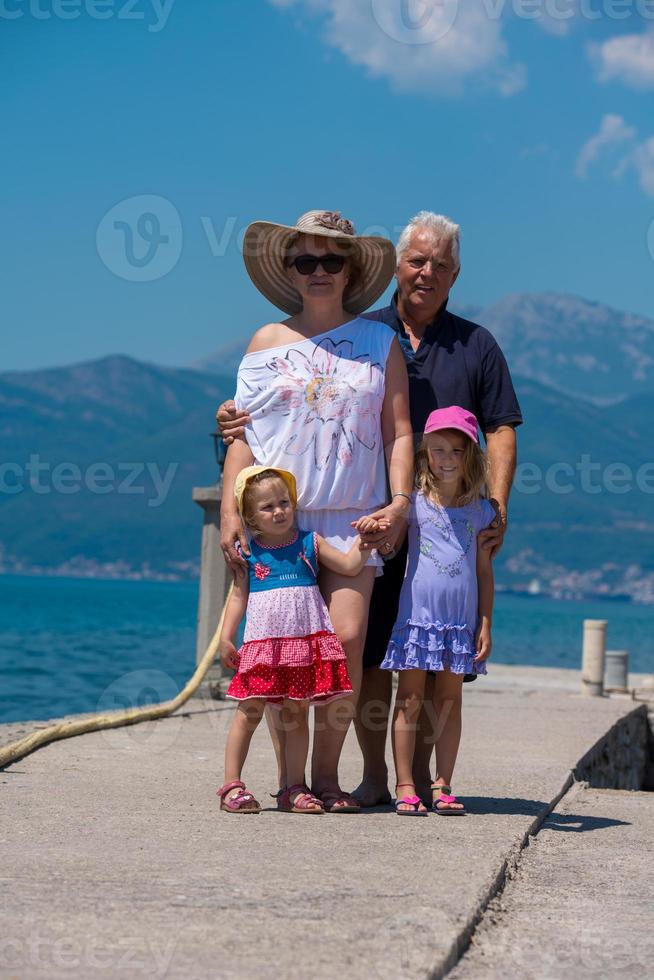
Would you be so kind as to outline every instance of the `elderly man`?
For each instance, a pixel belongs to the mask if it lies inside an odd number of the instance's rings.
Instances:
[[[448,296],[460,272],[460,227],[443,216],[424,211],[413,218],[402,232],[397,247],[397,289],[390,306],[366,315],[395,329],[407,361],[412,428],[417,439],[423,431],[428,414],[435,408],[459,405],[475,413],[485,438],[490,465],[489,492],[499,514],[494,527],[480,534],[480,544],[495,555],[501,547],[506,529],[509,497],[516,465],[516,427],[523,421],[505,358],[491,334],[482,327],[447,311]],[[356,728],[364,760],[363,781],[354,793],[365,807],[389,802],[385,748],[391,692],[392,674],[377,667],[383,658],[398,609],[400,589],[406,566],[406,546],[385,565],[384,576],[376,580],[370,608],[363,677]],[[439,738],[452,738],[452,727],[460,726],[460,704],[448,705],[448,725],[435,732],[431,716],[421,713],[414,762],[414,777],[420,797],[431,802],[430,762],[435,743],[438,756]],[[427,678],[425,701],[432,699],[434,678]]]
[[[493,557],[502,545],[507,523],[508,504],[516,463],[516,427],[523,421],[505,358],[491,334],[486,329],[451,313],[447,308],[450,291],[460,273],[459,226],[442,216],[423,210],[411,220],[400,236],[397,248],[397,290],[389,306],[364,316],[387,324],[396,332],[407,362],[412,426],[417,439],[423,431],[428,414],[435,408],[458,404],[476,414],[486,442],[490,466],[489,488],[498,516],[494,526],[480,535],[481,546],[490,549]],[[385,748],[392,689],[392,673],[379,669],[397,613],[400,589],[406,566],[406,545],[385,565],[384,575],[376,580],[370,610],[356,730],[364,761],[363,781],[354,793],[364,807],[390,802]],[[419,794],[431,802],[430,757],[442,738],[452,739],[452,729],[460,725],[460,704],[448,705],[447,728],[434,731],[433,719],[424,712],[420,718],[413,773]],[[249,416],[238,413],[232,401],[220,407],[217,417],[226,441],[242,433]],[[433,697],[433,678],[429,678],[424,695],[427,702]]]

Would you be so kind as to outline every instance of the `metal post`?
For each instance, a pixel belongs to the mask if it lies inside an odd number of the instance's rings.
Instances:
[[[607,620],[583,620],[582,681],[582,694],[586,696],[603,696],[603,689]]]
[[[200,585],[198,609],[196,651],[196,664],[201,660],[215,633],[231,579],[225,564],[220,545],[220,520],[221,486],[217,485],[210,487],[193,489],[193,499],[203,510],[204,521],[202,533]],[[205,680],[212,698],[221,698],[227,683],[227,679],[219,658],[216,658]]]

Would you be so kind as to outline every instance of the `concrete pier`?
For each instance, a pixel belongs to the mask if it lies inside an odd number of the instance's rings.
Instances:
[[[651,854],[652,794],[577,787],[565,797],[524,852],[519,868],[500,898],[492,902],[472,945],[450,976],[454,980],[488,980],[489,976],[510,980],[560,980],[564,977],[585,980],[629,975],[643,978],[651,975],[654,958],[654,934],[652,930],[652,867],[639,869],[637,864]]]
[[[390,810],[308,818],[275,812],[268,792],[276,790],[273,754],[264,724],[255,735],[245,774],[250,788],[268,809],[259,816],[242,817],[219,813],[215,790],[222,778],[222,751],[233,708],[228,703],[194,698],[178,716],[140,726],[86,735],[43,748],[0,773],[2,799],[0,937],[1,978],[139,977],[198,978],[414,978],[439,977],[456,967],[458,978],[512,976],[502,955],[489,960],[489,967],[461,956],[473,931],[493,933],[493,901],[526,860],[548,859],[536,873],[541,911],[525,920],[531,946],[517,951],[515,964],[531,962],[529,977],[563,977],[549,951],[552,928],[544,912],[553,906],[571,919],[583,905],[584,921],[609,921],[612,904],[641,893],[653,876],[652,853],[644,850],[642,828],[654,815],[654,794],[629,792],[581,796],[572,777],[628,785],[643,764],[646,705],[627,697],[579,697],[580,673],[491,665],[489,677],[466,686],[463,741],[454,788],[471,810],[465,818],[400,819]],[[592,937],[602,944],[600,977],[642,975],[644,930],[639,918],[618,913],[621,940],[612,956],[610,930],[586,935],[587,961],[598,962]],[[574,898],[570,877],[553,875],[548,847],[527,847],[554,807],[544,831],[563,854],[574,853]],[[341,784],[351,790],[360,777],[360,755],[351,733],[344,752]],[[512,901],[516,925],[503,921],[506,936],[515,936],[529,907],[518,894]],[[0,727],[0,743],[8,742],[31,728],[25,724]],[[618,848],[621,857],[610,888],[604,876]],[[550,972],[537,972],[541,960]]]

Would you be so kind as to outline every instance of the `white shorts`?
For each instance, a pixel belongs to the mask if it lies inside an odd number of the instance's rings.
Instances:
[[[349,551],[357,536],[357,532],[351,527],[351,523],[362,517],[372,513],[385,505],[381,504],[377,507],[372,507],[365,510],[353,509],[336,510],[332,509],[316,510],[296,510],[296,519],[298,527],[304,530],[317,532],[330,544],[343,552]],[[372,549],[365,566],[375,567],[377,577],[383,574],[383,561],[376,549]]]

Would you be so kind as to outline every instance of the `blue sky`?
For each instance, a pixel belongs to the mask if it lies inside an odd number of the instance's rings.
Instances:
[[[246,336],[275,313],[247,279],[239,252],[239,235],[251,219],[292,221],[306,209],[340,209],[360,230],[383,229],[391,236],[421,207],[446,213],[463,225],[463,266],[455,300],[484,307],[512,291],[564,291],[654,317],[654,0],[307,0],[0,0],[1,131],[5,191],[0,244],[3,279],[2,370],[41,368],[123,352],[147,361],[186,366],[235,337]]]

